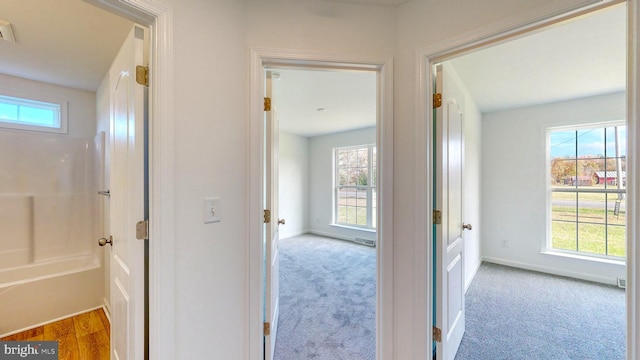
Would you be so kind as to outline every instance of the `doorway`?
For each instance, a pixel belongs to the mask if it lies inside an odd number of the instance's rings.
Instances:
[[[358,354],[367,359],[375,358],[376,265],[377,191],[377,148],[376,139],[378,84],[376,71],[269,67],[266,74],[267,92],[271,102],[271,110],[266,114],[267,122],[278,122],[271,127],[278,129],[271,142],[267,141],[267,154],[272,153],[273,162],[266,158],[267,172],[277,177],[272,184],[279,190],[272,195],[267,183],[266,193],[273,224],[277,224],[278,237],[267,244],[267,294],[267,319],[271,319],[266,353],[281,360],[313,355],[317,356],[352,357]]]
[[[617,54],[617,59],[602,61],[607,71],[618,75],[617,86],[612,86],[610,81],[601,81],[607,90],[597,90],[590,94],[567,95],[563,98],[547,99],[528,104],[510,104],[501,109],[471,109],[470,114],[477,113],[482,120],[482,151],[482,212],[485,216],[480,224],[482,247],[478,236],[471,244],[476,255],[464,260],[469,266],[465,271],[467,288],[482,260],[545,272],[554,272],[561,275],[572,276],[588,280],[616,284],[616,277],[626,277],[625,259],[631,259],[626,253],[621,253],[611,245],[608,251],[605,243],[602,253],[593,247],[585,247],[589,240],[586,234],[580,235],[580,229],[583,225],[574,226],[583,240],[580,245],[558,249],[557,236],[554,229],[559,221],[555,201],[546,194],[556,190],[549,190],[547,184],[549,180],[548,167],[552,159],[545,158],[545,151],[549,156],[548,129],[565,125],[572,114],[581,118],[570,125],[574,127],[584,127],[585,122],[602,123],[626,118],[625,94],[626,74],[626,48],[625,5],[608,5],[596,9],[584,10],[580,14],[553,20],[554,28],[547,33],[555,39],[561,38],[560,34],[550,35],[553,31],[560,31],[565,26],[560,22],[570,18],[570,24],[566,27],[587,23],[601,16],[608,16],[617,11],[615,24],[620,24],[619,36],[608,37],[607,47],[620,45],[616,51],[606,52]],[[477,45],[467,47],[463,46],[437,59],[430,59],[432,64],[442,62],[458,70],[456,76],[458,83],[470,84],[464,63],[465,59],[476,55],[470,51],[478,49]],[[539,171],[528,167],[519,172],[506,171],[509,175],[497,181],[500,166],[496,167],[502,155],[507,154],[517,163],[521,161],[539,166]],[[598,101],[615,101],[617,110],[609,114],[591,112],[575,113],[562,109],[563,103],[574,108],[586,107]],[[563,85],[553,86],[553,81],[545,81],[544,97],[561,90],[567,90],[567,84],[579,83],[580,78],[565,80]],[[480,45],[492,51],[519,41],[507,41],[507,36],[500,36],[500,41]],[[538,24],[535,29],[539,31],[529,37],[523,35],[526,31],[517,31],[523,41],[547,36],[543,25]],[[517,227],[516,233],[509,229],[510,224],[517,224],[516,217],[529,213],[526,227]],[[527,241],[529,248],[521,247],[518,242],[523,236],[511,236],[507,234],[535,234],[534,229],[538,229],[534,239]],[[502,56],[510,58],[512,64],[520,64],[516,59],[519,55],[534,56],[526,50],[516,51]],[[498,194],[508,188],[510,204],[502,209]],[[566,49],[563,60],[577,53],[568,45],[556,47],[558,55]],[[522,83],[545,77],[530,72],[525,76],[515,76]],[[540,176],[530,176],[533,185],[527,185],[521,176],[528,173],[527,168]],[[489,69],[493,64],[479,62],[477,56],[472,63],[477,68]],[[490,94],[494,87],[499,87],[499,79],[493,75],[491,89],[484,92]],[[533,118],[527,117],[520,109],[527,109],[533,117],[537,117],[540,123],[533,123]],[[573,66],[563,73],[579,72],[575,62]],[[528,49],[535,49],[538,54],[543,46],[533,46],[529,43]],[[537,198],[531,201],[523,198],[527,192]],[[607,201],[603,199],[602,206],[603,213],[608,211]],[[529,211],[518,210],[520,204],[527,204]],[[556,117],[547,112],[552,107],[558,112]],[[507,143],[507,150],[493,151]],[[526,160],[527,155],[535,159],[533,164]],[[498,226],[493,224],[499,217],[502,225]],[[466,99],[472,98],[472,90],[467,93]],[[537,62],[538,67],[553,71]],[[519,93],[516,97],[521,100],[526,97]],[[584,61],[579,64],[586,67],[589,61]],[[587,86],[581,86],[581,91],[588,91]],[[504,122],[494,121],[499,117],[504,118]],[[606,265],[602,264],[601,258],[607,258]],[[572,44],[584,45],[582,41],[576,41]],[[633,123],[633,119],[629,118],[625,124]],[[583,154],[591,159],[598,156]],[[504,72],[512,70],[502,66]],[[585,260],[593,255],[597,259]],[[615,71],[612,64],[619,64]],[[583,258],[572,257],[576,253]],[[519,153],[521,149],[530,154]],[[497,101],[508,98],[508,94]],[[592,83],[599,83],[591,77]],[[534,214],[541,214],[539,220]],[[624,154],[616,157],[626,158]],[[555,65],[563,63],[558,60]],[[595,189],[589,189],[594,194]],[[485,118],[487,126],[485,131]]]
[[[390,286],[391,270],[389,257],[391,241],[391,196],[392,187],[390,175],[391,158],[391,104],[389,79],[391,67],[386,62],[365,57],[356,56],[359,60],[344,61],[348,56],[319,54],[315,56],[307,54],[283,54],[278,52],[262,51],[252,52],[254,80],[251,85],[252,95],[251,137],[256,140],[250,143],[261,146],[251,146],[251,174],[261,174],[251,176],[250,184],[255,196],[251,196],[251,209],[264,213],[264,185],[263,181],[266,171],[260,168],[264,154],[260,149],[266,149],[263,105],[265,77],[266,70],[290,71],[292,67],[310,70],[317,74],[322,70],[375,73],[375,82],[377,98],[375,113],[377,126],[373,132],[377,149],[376,164],[377,183],[376,218],[376,280],[376,346],[375,352],[380,356],[389,349],[387,343],[392,340],[387,334],[390,324]],[[272,340],[269,335],[265,336],[267,327],[263,323],[269,310],[265,305],[265,289],[263,282],[268,271],[261,266],[257,267],[250,266],[249,273],[251,278],[249,291],[255,305],[250,308],[251,315],[251,349],[255,356],[270,358],[271,351],[265,354],[264,343]],[[264,257],[270,250],[263,248],[265,239],[270,242],[271,237],[265,235],[264,218],[251,218],[250,245],[256,251],[250,251],[252,259],[250,263],[264,264]],[[331,222],[334,212],[329,201],[330,212],[328,217]],[[333,163],[332,147],[328,155],[329,163]],[[271,223],[281,219],[271,213]],[[329,198],[333,198],[331,182],[329,184]],[[316,106],[313,111],[322,115],[323,110],[317,111],[321,106]],[[333,173],[331,164],[328,173]],[[287,218],[284,224],[280,226],[287,226]],[[253,310],[265,309],[265,312]],[[269,330],[274,328],[269,323]],[[312,217],[308,221],[316,221]]]

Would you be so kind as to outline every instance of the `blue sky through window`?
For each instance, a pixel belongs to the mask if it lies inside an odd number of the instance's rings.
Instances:
[[[615,127],[611,126],[607,127],[600,127],[588,129],[572,130],[564,130],[554,131],[550,133],[550,152],[551,158],[566,157],[573,158],[586,156],[615,157]],[[626,126],[618,126],[621,156],[626,156]]]

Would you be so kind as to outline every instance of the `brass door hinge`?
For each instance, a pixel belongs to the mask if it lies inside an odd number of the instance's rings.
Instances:
[[[441,329],[438,328],[434,326],[432,328],[432,337],[433,341],[440,342],[442,342],[442,338]]]
[[[148,86],[149,86],[149,67],[147,66],[143,66],[139,65],[137,66],[136,67],[136,82],[141,85]]]
[[[264,336],[269,336],[270,334],[270,323],[268,322],[264,322],[263,326],[263,330]]]
[[[264,223],[270,223],[271,219],[271,213],[269,209],[265,209],[263,215],[264,219]]]
[[[433,95],[433,108],[436,109],[442,106],[442,94],[440,93],[436,93],[434,94]]]
[[[267,97],[265,97],[264,100],[264,111],[271,111],[271,98]]]
[[[442,222],[442,214],[440,210],[433,210],[433,218],[432,220],[433,224],[441,224]]]
[[[143,220],[145,221],[141,221],[137,222],[136,227],[136,239],[139,240],[147,240],[149,236],[148,237],[149,228],[149,224],[148,220]]]

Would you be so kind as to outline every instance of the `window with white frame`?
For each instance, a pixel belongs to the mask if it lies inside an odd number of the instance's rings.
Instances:
[[[624,121],[611,123],[565,128],[547,129],[548,138],[550,226],[547,250],[568,252],[593,256],[623,259],[626,253],[626,197],[627,171],[626,127]]]
[[[66,102],[56,101],[41,101],[41,99],[30,99],[0,95],[0,127],[13,129],[41,131],[59,133],[67,133]]]
[[[376,187],[377,183],[376,160],[376,145],[361,145],[359,146],[343,147],[334,149],[334,160],[335,166],[334,173],[335,183],[334,206],[334,224],[352,226],[372,229],[376,229],[376,198],[377,194]]]

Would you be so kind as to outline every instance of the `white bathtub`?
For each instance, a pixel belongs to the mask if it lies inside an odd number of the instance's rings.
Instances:
[[[96,254],[92,254],[61,259],[1,270],[0,275],[0,337],[2,337],[79,313],[99,307],[104,303],[100,294],[103,294],[104,273]]]

